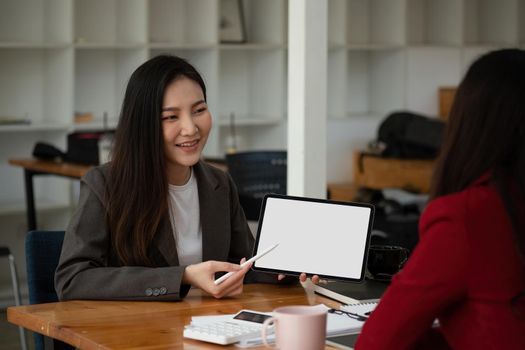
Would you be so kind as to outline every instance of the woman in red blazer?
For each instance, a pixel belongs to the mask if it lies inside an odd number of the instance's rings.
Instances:
[[[460,85],[452,108],[441,153],[435,169],[430,203],[423,214],[420,223],[420,242],[402,271],[395,276],[377,308],[365,324],[356,344],[356,349],[417,349],[440,348],[467,349],[525,349],[525,91],[525,51],[514,49],[490,52],[473,63]]]

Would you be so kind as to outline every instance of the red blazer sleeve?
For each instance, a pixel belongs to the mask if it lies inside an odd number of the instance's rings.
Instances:
[[[420,224],[420,241],[404,268],[395,276],[376,309],[365,324],[356,344],[356,349],[408,349],[413,348],[430,334],[433,321],[445,313],[448,307],[459,301],[466,295],[468,262],[468,246],[461,206],[456,206],[445,198],[441,198],[432,202],[427,208],[422,216]]]

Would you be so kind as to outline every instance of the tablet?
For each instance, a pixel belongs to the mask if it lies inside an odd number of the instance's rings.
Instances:
[[[252,268],[257,271],[295,275],[305,272],[309,275],[318,275],[323,278],[353,282],[363,282],[374,214],[374,205],[360,203],[335,201],[273,194],[267,194],[263,201],[255,245],[253,255],[257,254],[276,244],[279,246],[252,264]]]

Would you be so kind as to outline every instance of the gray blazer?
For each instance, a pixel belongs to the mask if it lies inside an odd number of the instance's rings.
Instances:
[[[105,218],[106,212],[104,194],[108,165],[91,169],[81,180],[79,204],[67,228],[60,258],[55,277],[55,287],[60,300],[81,299],[142,300],[179,300],[185,296],[189,290],[189,286],[182,284],[182,278],[185,267],[179,265],[175,242],[169,219],[165,220],[149,253],[156,267],[123,266],[118,262],[116,253],[112,245]],[[214,260],[238,263],[242,257],[251,257],[254,240],[240,206],[235,185],[228,174],[203,162],[199,162],[193,169],[197,180],[202,230],[202,261]],[[268,281],[270,276],[254,276],[259,274],[249,273],[244,280]]]

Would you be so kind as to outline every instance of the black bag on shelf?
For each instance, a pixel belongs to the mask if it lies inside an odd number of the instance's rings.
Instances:
[[[63,160],[65,157],[67,155],[55,146],[46,142],[37,142],[33,149],[32,155],[36,158],[47,160],[51,160],[58,159]]]
[[[435,158],[440,149],[445,123],[441,120],[406,111],[400,111],[398,112],[393,112],[384,119],[379,126],[377,139],[384,147],[380,154],[385,157],[406,158]]]

